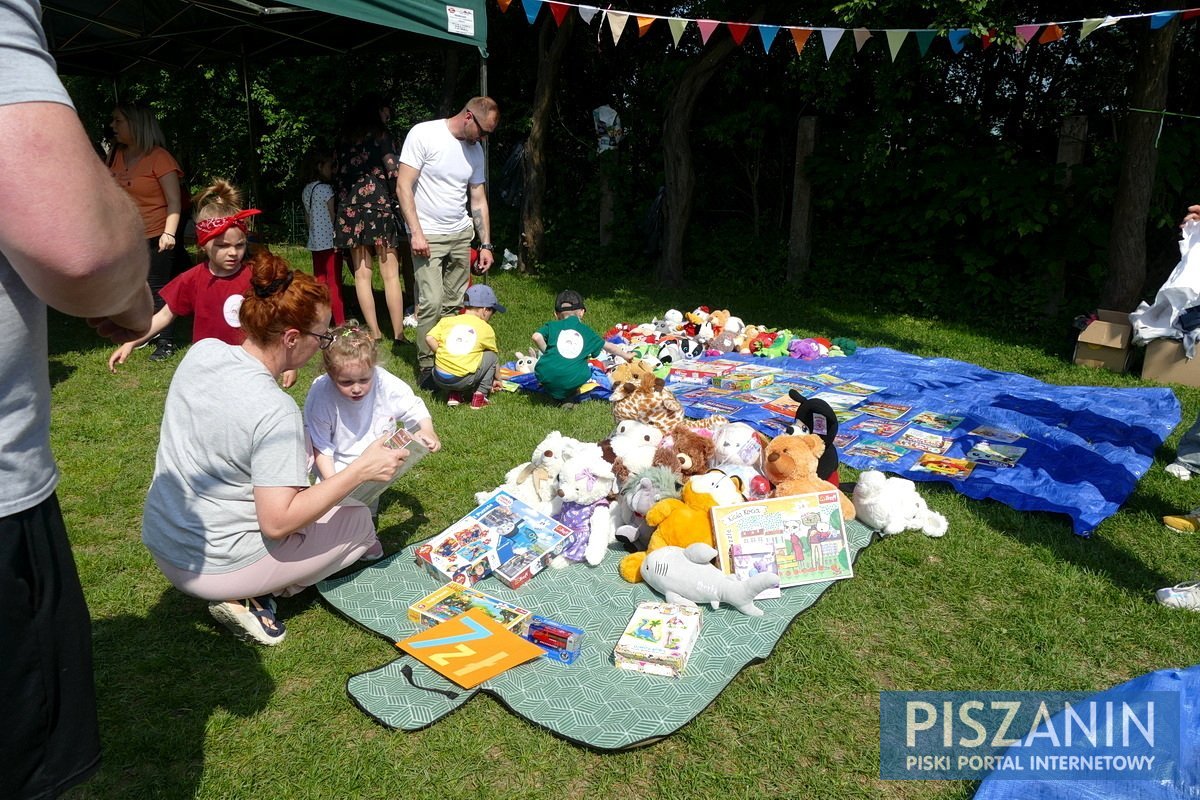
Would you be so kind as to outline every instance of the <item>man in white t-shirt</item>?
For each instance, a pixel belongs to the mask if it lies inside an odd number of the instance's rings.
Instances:
[[[426,343],[426,336],[440,318],[454,314],[462,304],[470,270],[470,245],[475,234],[481,242],[477,270],[483,274],[493,263],[489,213],[485,184],[485,156],[481,142],[498,127],[499,107],[490,97],[474,97],[455,116],[416,124],[409,132],[402,147],[397,187],[400,207],[409,232],[417,291],[417,325],[418,363],[422,388],[432,388],[433,354]]]

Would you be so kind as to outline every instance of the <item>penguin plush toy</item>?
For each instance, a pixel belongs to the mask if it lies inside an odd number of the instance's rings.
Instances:
[[[814,434],[821,438],[825,446],[824,454],[819,459],[817,471],[818,476],[836,486],[840,485],[838,471],[839,459],[834,440],[838,432],[838,420],[832,407],[825,400],[805,398],[799,391],[792,389],[789,393],[790,398],[799,403],[795,416],[794,424],[786,431],[790,435]]]

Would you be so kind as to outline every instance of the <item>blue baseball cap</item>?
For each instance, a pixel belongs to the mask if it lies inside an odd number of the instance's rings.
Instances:
[[[500,313],[506,313],[506,307],[500,304],[494,290],[486,284],[475,284],[467,288],[465,299],[465,305],[469,307],[482,308],[489,308]]]

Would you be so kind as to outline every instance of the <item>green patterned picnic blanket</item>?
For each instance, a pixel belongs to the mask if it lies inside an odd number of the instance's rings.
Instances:
[[[535,612],[585,630],[581,656],[570,666],[543,658],[513,668],[471,690],[463,690],[424,665],[392,648],[400,657],[378,669],[351,677],[346,688],[357,705],[385,726],[412,731],[431,724],[468,701],[478,690],[490,693],[518,715],[572,741],[603,750],[618,750],[652,742],[676,731],[706,707],[746,664],[767,658],[794,617],[814,603],[833,582],[786,588],[781,598],[757,601],[765,616],[749,617],[726,605],[715,610],[704,606],[701,635],[681,678],[660,677],[619,669],[613,665],[613,648],[640,601],[660,599],[646,584],[628,584],[617,575],[617,563],[625,552],[614,546],[597,568],[578,563],[561,570],[546,569],[515,591],[490,577],[475,585],[480,590]],[[419,630],[407,617],[408,606],[438,588],[442,584],[415,564],[413,545],[351,575],[320,582],[317,589],[341,613],[394,643]],[[859,522],[850,522],[846,529],[853,557],[870,542],[873,533]]]

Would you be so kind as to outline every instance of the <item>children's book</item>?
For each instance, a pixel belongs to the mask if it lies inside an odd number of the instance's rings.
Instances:
[[[859,438],[856,435],[845,433],[839,433],[834,439],[834,446],[839,449],[844,449]]]
[[[765,419],[755,421],[754,426],[770,438],[783,434],[791,426],[794,421],[794,411],[793,418],[787,419],[776,416],[769,417]]]
[[[788,395],[788,388],[776,385],[772,385],[749,391],[740,393],[733,396],[736,399],[744,403],[757,405],[774,401],[780,397]]]
[[[908,423],[904,422],[899,422],[872,417],[865,418],[851,425],[850,429],[859,431],[882,437],[891,437],[906,427]]]
[[[922,411],[911,419],[912,424],[938,431],[950,431],[957,427],[966,417],[943,414],[931,411]]]
[[[912,406],[876,401],[856,407],[858,411],[874,416],[886,419],[895,420],[902,417],[911,410]]]
[[[727,573],[734,574],[735,553],[749,546],[769,545],[775,553],[775,569],[783,588],[851,577],[853,573],[838,490],[826,491],[764,499],[740,504],[715,507],[710,511],[721,569]]]
[[[670,677],[681,677],[700,634],[702,619],[699,607],[648,601],[642,601],[639,605],[614,648],[614,663],[619,668]]]
[[[941,454],[948,450],[953,441],[939,433],[925,431],[910,427],[901,436],[896,442],[901,446],[929,453]]]
[[[835,409],[834,413],[840,425],[858,417],[862,415],[857,410],[845,409]]]
[[[872,385],[857,381],[853,381],[837,385],[836,391],[843,393],[862,396],[866,396],[882,390],[886,387]]]
[[[871,438],[864,438],[858,442],[853,444],[845,450],[846,455],[858,456],[883,462],[890,463],[896,462],[910,451],[906,448],[893,443]]]
[[[838,376],[827,373],[817,373],[813,374],[804,374],[801,379],[825,386],[834,386],[845,382],[845,379]]]
[[[412,433],[400,426],[392,435],[384,445],[394,449],[406,449],[409,455],[400,466],[390,481],[367,481],[359,485],[348,497],[369,506],[375,503],[383,493],[401,477],[421,460],[429,451]]]
[[[962,480],[969,476],[975,464],[970,460],[929,453],[925,453],[920,458],[911,468],[914,471],[930,472],[954,480]]]
[[[564,549],[572,530],[567,526],[540,512],[503,490],[497,490],[477,508],[415,550],[417,563],[436,577],[470,586],[495,571],[498,578],[515,588],[525,582]]]
[[[712,412],[716,414],[731,414],[741,409],[744,405],[736,401],[716,399],[700,399],[702,400],[688,403],[691,407]]]
[[[966,459],[979,463],[1002,467],[1014,467],[1018,461],[1028,448],[992,443],[982,439],[974,445],[966,455]]]
[[[416,658],[427,666],[465,689],[469,689],[511,668],[541,656],[544,651],[536,645],[499,625],[482,609],[475,608],[396,643],[397,647]]]
[[[970,435],[978,436],[1000,442],[1007,443],[1015,442],[1024,437],[1022,433],[1007,430],[988,425],[981,425],[970,431]]]
[[[762,405],[762,408],[793,420],[800,403],[786,394],[776,398],[773,400]]]
[[[475,608],[480,609],[504,628],[522,633],[531,616],[530,611],[462,584],[450,582],[410,605],[408,611],[408,618],[421,627],[431,627]]]
[[[839,386],[836,391],[825,391],[819,392],[813,395],[813,399],[819,399],[825,401],[833,410],[848,410],[856,406],[862,402],[862,397],[856,395],[844,394],[839,393],[841,387]]]

